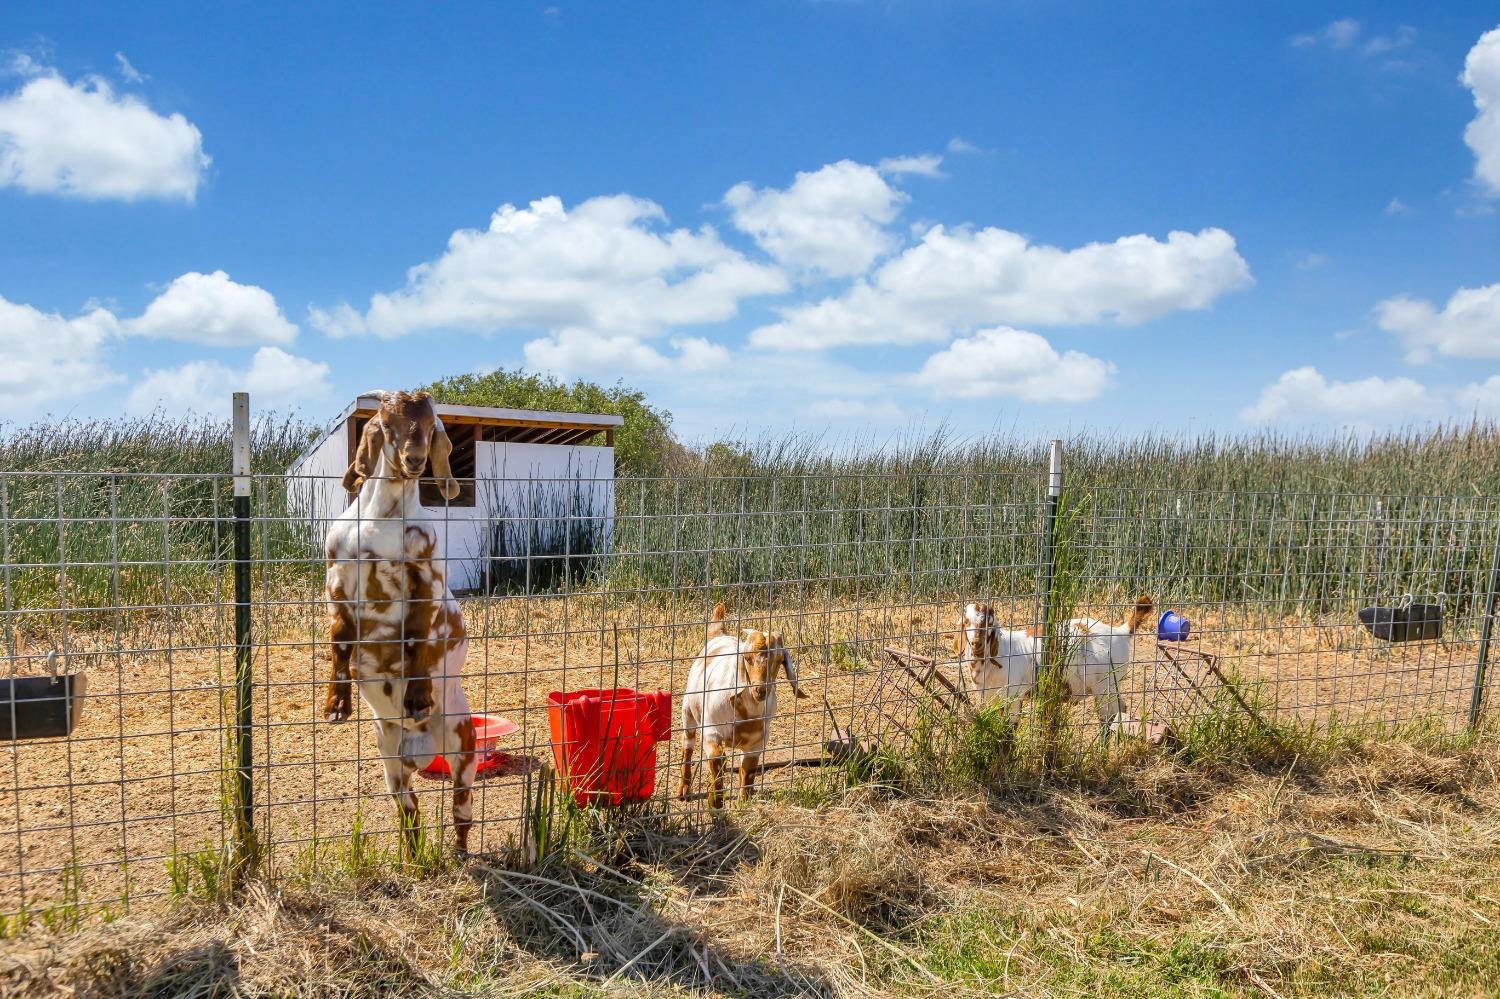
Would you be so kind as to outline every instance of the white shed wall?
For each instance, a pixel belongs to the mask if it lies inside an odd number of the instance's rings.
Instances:
[[[611,446],[555,445],[477,441],[476,447],[476,506],[428,509],[427,513],[440,538],[439,550],[446,557],[449,586],[455,590],[474,590],[484,585],[486,559],[499,558],[509,572],[524,574],[525,559],[568,552],[575,556],[589,553],[580,549],[607,551],[612,527],[614,496],[614,455]],[[330,524],[349,504],[340,480],[348,461],[347,429],[342,425],[286,472],[289,514],[307,523],[310,538],[320,547]]]

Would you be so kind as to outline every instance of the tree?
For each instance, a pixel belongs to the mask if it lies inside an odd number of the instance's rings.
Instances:
[[[547,375],[501,369],[483,374],[460,374],[434,382],[424,387],[440,403],[579,413],[619,415],[625,420],[614,436],[617,471],[625,474],[646,475],[658,473],[666,462],[682,449],[671,432],[671,413],[648,404],[643,393],[619,383],[610,388],[580,379],[568,384]]]

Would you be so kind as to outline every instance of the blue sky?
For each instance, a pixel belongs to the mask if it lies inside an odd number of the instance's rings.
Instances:
[[[1369,428],[1500,414],[1500,13],[1483,4],[1085,4],[1025,2],[562,3],[378,6],[351,20],[339,5],[6,4],[0,27],[0,420],[187,409],[225,413],[230,390],[248,387],[255,406],[325,419],[357,392],[505,365],[638,385],[674,413],[686,438],[797,429],[880,435],[921,421],[978,433],[1001,424],[1032,432]]]

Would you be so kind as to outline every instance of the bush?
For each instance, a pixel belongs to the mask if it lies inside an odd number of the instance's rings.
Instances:
[[[623,416],[624,424],[615,434],[616,471],[623,475],[655,475],[681,450],[671,431],[671,413],[648,404],[644,392],[626,387],[622,382],[608,388],[582,379],[568,384],[547,375],[501,369],[484,374],[462,374],[439,380],[424,387],[439,403]]]

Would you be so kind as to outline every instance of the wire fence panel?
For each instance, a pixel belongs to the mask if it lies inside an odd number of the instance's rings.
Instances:
[[[1329,725],[1417,723],[1460,724],[1466,720],[1477,677],[1480,635],[1493,597],[1492,571],[1500,512],[1491,498],[1390,497],[1328,494],[1212,493],[1114,490],[1073,492],[1079,542],[1086,550],[1083,591],[1091,599],[1121,605],[1137,594],[1154,595],[1159,608],[1171,608],[1191,621],[1188,643],[1159,642],[1151,634],[1138,639],[1128,693],[1136,716],[1201,711],[1205,700],[1189,689],[1177,662],[1207,653],[1274,714]],[[1390,641],[1378,637],[1358,621],[1359,609],[1380,607],[1399,612],[1406,604],[1440,608],[1441,636],[1432,640]]]
[[[899,743],[917,700],[956,710],[969,691],[950,645],[965,603],[988,603],[1004,627],[1038,631],[1049,599],[1057,616],[1120,624],[1142,594],[1153,603],[1117,672],[1128,716],[1175,726],[1204,711],[1227,682],[1265,716],[1315,724],[1464,725],[1480,679],[1482,634],[1493,613],[1499,519],[1493,498],[1067,488],[1049,546],[1045,466],[1026,472],[475,479],[454,503],[430,502],[413,518],[440,537],[435,557],[458,592],[468,641],[461,682],[473,713],[496,720],[473,793],[470,850],[498,853],[521,846],[528,797],[555,758],[548,695],[614,687],[672,694],[671,740],[657,744],[653,809],[707,813],[701,772],[686,803],[674,800],[684,743],[681,696],[720,601],[731,633],[748,627],[779,635],[807,697],[781,684],[757,790],[788,789],[842,737]],[[0,473],[0,571],[5,649],[12,676],[47,676],[48,664],[88,679],[72,734],[10,740],[0,788],[0,912],[39,911],[63,901],[120,908],[175,891],[232,852],[238,837],[234,507],[231,475]],[[333,662],[324,537],[347,500],[337,479],[259,474],[249,479],[251,796],[258,861],[269,876],[290,876],[351,841],[393,845],[400,831],[368,705],[356,695],[349,721],[328,721],[325,699]],[[1387,642],[1356,620],[1361,607],[1383,607],[1400,616],[1429,603],[1441,608],[1441,636]],[[412,766],[414,794],[434,842],[452,844],[452,781]],[[1169,609],[1190,623],[1186,641],[1157,640],[1158,616]],[[11,699],[12,727],[28,706]]]

